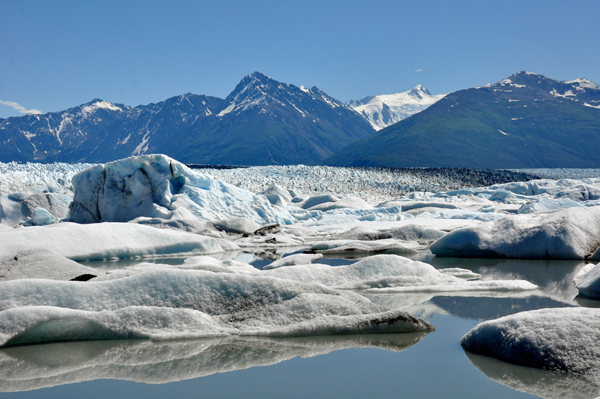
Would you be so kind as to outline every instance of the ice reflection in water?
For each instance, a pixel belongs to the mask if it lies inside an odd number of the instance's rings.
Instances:
[[[98,379],[118,379],[155,384],[159,384],[207,376],[213,374],[275,364],[294,357],[308,358],[348,348],[378,348],[399,353],[419,342],[427,333],[407,333],[400,334],[358,335],[287,338],[233,337],[215,339],[157,342],[142,340],[116,341],[95,341],[60,343],[7,348],[0,350],[0,392],[25,391]]]
[[[600,382],[563,372],[550,371],[510,364],[493,358],[465,352],[470,361],[486,376],[492,380],[521,392],[525,392],[546,399],[587,399],[597,397],[600,391]]]

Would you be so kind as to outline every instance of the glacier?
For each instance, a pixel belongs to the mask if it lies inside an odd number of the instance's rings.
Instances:
[[[380,130],[424,110],[436,102],[443,98],[445,94],[432,95],[428,90],[419,84],[409,91],[395,94],[371,96],[358,101],[350,101],[346,105],[365,118],[375,130]]]
[[[4,355],[30,344],[95,339],[101,347],[175,348],[175,352],[198,339],[213,343],[228,342],[252,349],[254,344],[274,346],[272,338],[319,340],[322,335],[348,335],[345,347],[374,339],[372,334],[402,332],[410,343],[435,329],[424,317],[448,312],[434,298],[517,299],[534,303],[541,301],[571,308],[524,312],[486,322],[463,339],[466,349],[515,363],[569,371],[568,375],[593,374],[598,365],[592,357],[575,355],[585,346],[587,333],[598,326],[595,310],[574,307],[583,304],[591,307],[597,292],[597,268],[584,262],[600,261],[600,175],[588,170],[579,177],[571,171],[558,174],[483,171],[403,170],[295,166],[218,169],[192,169],[162,154],[129,158],[101,165],[0,165],[0,346],[0,364],[31,366]],[[20,383],[4,369],[0,390],[20,390],[96,378],[90,374],[68,371]],[[254,361],[240,358],[239,368],[328,349],[312,343],[313,352],[303,348]],[[200,365],[184,368],[179,379],[229,369],[216,363],[204,366]],[[443,256],[486,257],[457,265]],[[115,378],[115,367],[109,362],[100,366],[107,377]],[[552,359],[555,364],[515,360],[521,352],[528,359]],[[327,258],[342,258],[345,263],[330,267]],[[525,258],[545,259],[535,268]],[[552,277],[556,269],[561,269],[560,282]],[[533,356],[541,350],[555,357]],[[489,352],[489,347],[501,349],[502,354]],[[83,345],[78,342],[46,345]]]

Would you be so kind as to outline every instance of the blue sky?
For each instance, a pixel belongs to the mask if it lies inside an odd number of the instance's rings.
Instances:
[[[326,1],[122,1],[54,1],[0,0],[0,118],[23,115],[25,110],[60,111],[97,98],[133,106],[157,102],[187,92],[225,97],[245,75],[257,70],[286,83],[318,87],[339,100],[361,99],[366,96],[406,91],[420,83],[434,93],[444,93],[495,82],[520,70],[534,71],[559,80],[568,80],[583,76],[600,84],[600,50],[597,19],[600,14],[600,1],[525,0],[513,1]]]

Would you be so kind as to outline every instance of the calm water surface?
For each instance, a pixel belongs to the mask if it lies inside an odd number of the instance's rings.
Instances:
[[[540,291],[525,293],[498,293],[406,294],[368,295],[372,301],[391,308],[402,308],[436,325],[436,332],[428,334],[394,334],[295,338],[291,339],[233,338],[167,342],[135,341],[101,341],[40,345],[0,350],[0,398],[144,398],[186,397],[237,398],[300,398],[313,397],[336,398],[437,398],[441,397],[464,398],[593,398],[600,395],[600,387],[593,382],[566,374],[526,368],[467,353],[460,347],[460,338],[479,322],[522,311],[549,307],[586,306],[596,304],[576,301],[577,292],[572,283],[573,274],[582,266],[583,262],[456,259],[437,259],[423,253],[417,257],[439,267],[463,267],[482,274],[483,278],[526,279],[541,287]],[[245,260],[261,268],[271,260],[246,254]],[[319,261],[336,265],[354,262],[348,259],[324,260]],[[120,268],[121,264],[94,264],[101,269]]]

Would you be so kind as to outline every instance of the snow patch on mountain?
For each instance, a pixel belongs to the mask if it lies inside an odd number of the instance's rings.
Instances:
[[[390,125],[398,122],[424,110],[445,96],[445,94],[433,95],[425,88],[418,84],[410,91],[399,93],[386,95],[370,96],[358,101],[351,101],[345,104],[365,118],[373,127],[376,130],[380,130]]]
[[[582,90],[585,88],[589,88],[595,90],[600,90],[600,85],[597,84],[589,80],[582,78],[577,78],[571,81],[565,81],[564,83],[576,85],[578,86],[578,90]]]

